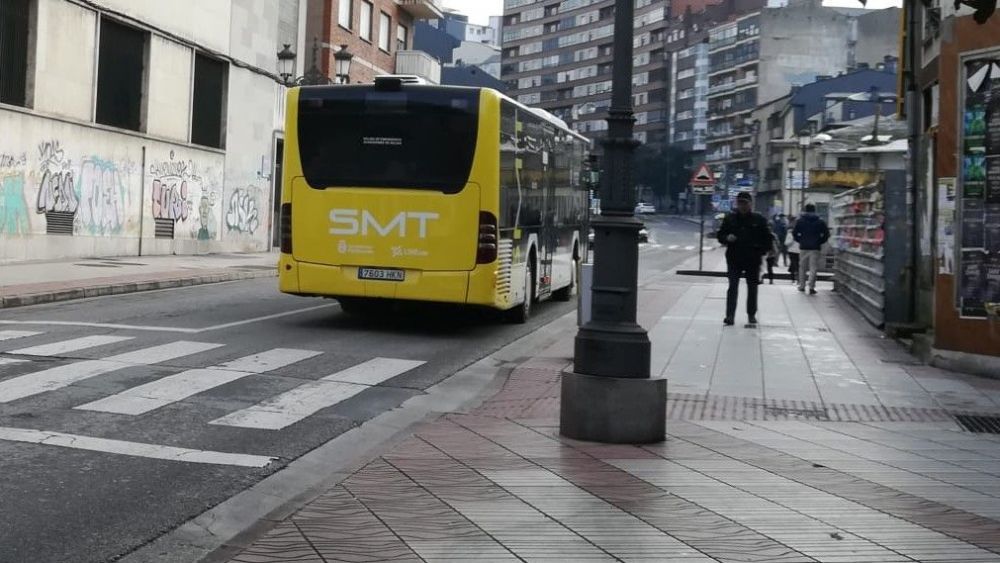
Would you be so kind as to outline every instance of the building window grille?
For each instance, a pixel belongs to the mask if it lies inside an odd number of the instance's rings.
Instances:
[[[1,0],[0,5],[0,103],[22,106],[26,105],[26,87],[27,83],[30,6],[29,0]]]
[[[149,34],[102,17],[100,25],[96,114],[96,121],[101,124],[138,131],[141,129],[141,111],[143,99],[143,83],[145,67],[146,48]]]
[[[226,63],[200,54],[195,54],[195,67],[191,132],[191,143],[224,149],[224,120],[226,101],[228,67]]]

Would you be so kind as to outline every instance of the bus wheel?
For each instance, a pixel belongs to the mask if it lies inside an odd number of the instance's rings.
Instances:
[[[357,298],[346,297],[337,299],[343,312],[352,316],[360,316],[368,314],[372,311],[373,307],[371,302],[362,298]]]
[[[526,272],[524,282],[524,298],[523,302],[514,308],[507,311],[509,321],[516,324],[523,324],[527,322],[531,314],[531,310],[534,299],[534,273],[535,269],[533,261],[529,261],[526,268]]]
[[[564,302],[570,301],[577,293],[578,288],[579,261],[574,252],[574,257],[572,261],[570,284],[552,293],[552,300]]]

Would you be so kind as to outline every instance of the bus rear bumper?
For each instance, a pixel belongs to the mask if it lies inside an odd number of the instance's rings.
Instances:
[[[358,268],[354,266],[321,265],[296,261],[284,255],[279,264],[279,287],[283,293],[337,297],[357,297],[422,301],[463,304],[469,303],[469,293],[470,271],[432,271],[406,270],[404,281],[358,280]]]

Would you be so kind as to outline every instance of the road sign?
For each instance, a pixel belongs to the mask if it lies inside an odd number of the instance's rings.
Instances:
[[[706,186],[692,185],[691,188],[691,193],[695,195],[710,195],[714,193],[714,186],[710,185]]]
[[[703,163],[694,173],[690,181],[690,186],[714,186],[716,182],[715,177],[707,165]]]

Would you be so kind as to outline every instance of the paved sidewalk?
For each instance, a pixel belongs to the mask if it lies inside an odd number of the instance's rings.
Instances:
[[[573,333],[514,370],[499,393],[471,412],[452,413],[420,426],[412,436],[282,520],[231,560],[239,563],[366,561],[501,561],[838,562],[1000,562],[1000,435],[966,433],[955,423],[954,413],[1000,414],[1000,381],[967,377],[915,364],[897,344],[881,337],[822,283],[817,297],[798,293],[790,283],[761,286],[760,328],[723,327],[724,281],[668,275],[644,286],[639,320],[651,331],[654,372],[669,379],[667,441],[649,446],[610,446],[568,440],[558,435],[559,376],[571,363]]]
[[[22,306],[73,299],[255,278],[276,276],[277,253],[220,254],[189,256],[152,256],[109,258],[88,258],[54,261],[17,263],[0,265],[0,308]]]

